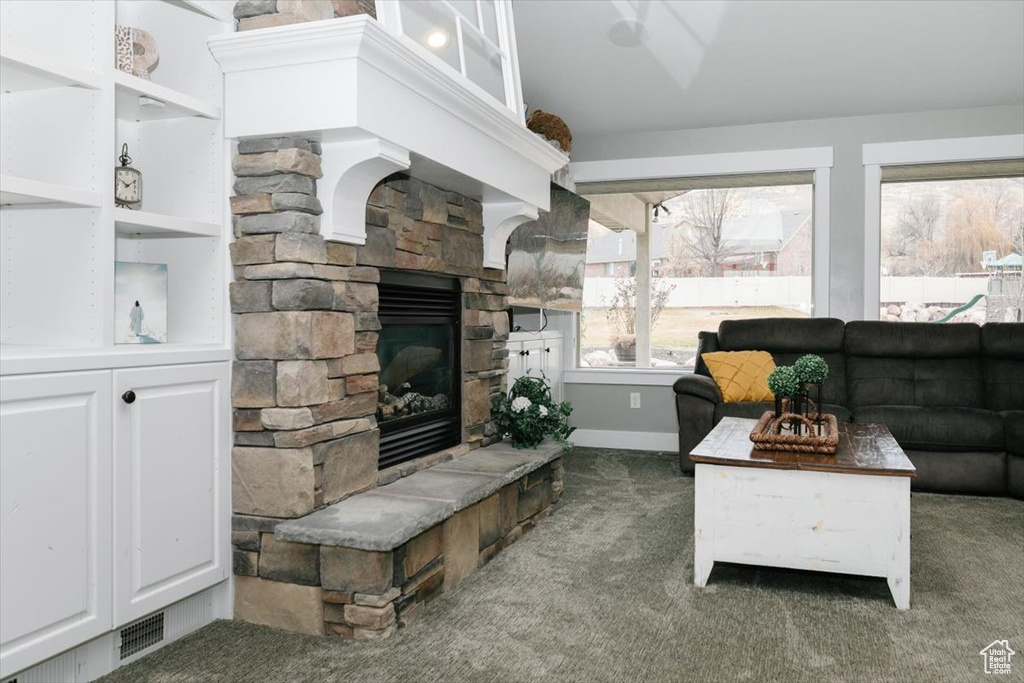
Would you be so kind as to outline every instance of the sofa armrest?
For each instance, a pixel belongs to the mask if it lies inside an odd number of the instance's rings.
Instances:
[[[712,378],[698,374],[689,374],[681,377],[674,383],[673,388],[676,394],[692,396],[706,400],[715,404],[721,403],[723,399],[719,388]]]
[[[689,459],[689,454],[697,445],[713,429],[715,408],[722,400],[721,393],[712,379],[701,374],[684,375],[673,384],[679,432],[679,448],[680,468],[683,473],[693,473],[694,465]]]

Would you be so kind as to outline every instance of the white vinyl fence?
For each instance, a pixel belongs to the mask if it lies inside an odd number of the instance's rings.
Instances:
[[[810,312],[812,285],[810,276],[789,277],[753,276],[748,277],[690,278],[662,278],[662,286],[674,286],[667,304],[669,308],[692,307],[781,306]],[[988,278],[881,277],[881,302],[917,302],[922,303],[965,302],[975,295],[987,293]],[[588,308],[605,308],[614,297],[616,279],[609,277],[587,277],[584,282],[583,305]]]

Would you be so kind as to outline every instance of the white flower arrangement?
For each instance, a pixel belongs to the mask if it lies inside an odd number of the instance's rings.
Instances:
[[[529,398],[522,396],[514,398],[511,404],[512,411],[516,413],[522,412],[528,409],[532,404]]]

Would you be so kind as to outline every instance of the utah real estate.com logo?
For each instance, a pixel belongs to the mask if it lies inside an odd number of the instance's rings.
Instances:
[[[994,641],[979,652],[984,659],[984,673],[989,674],[1009,674],[1011,670],[1011,664],[1010,659],[1016,653],[1010,649],[1007,639]]]

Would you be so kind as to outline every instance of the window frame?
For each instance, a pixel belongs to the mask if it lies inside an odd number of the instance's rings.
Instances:
[[[812,317],[828,317],[830,292],[829,268],[830,256],[830,180],[833,163],[833,146],[745,152],[634,158],[570,163],[570,169],[576,184],[670,178],[779,173],[798,171],[812,171],[812,210],[814,218],[812,229]],[[664,368],[579,368],[579,313],[572,316],[572,333],[575,351],[571,368],[564,372],[564,382],[584,384],[625,384],[659,386],[669,386],[681,375],[692,373],[692,369],[669,370]]]
[[[865,181],[864,222],[864,294],[862,320],[879,320],[881,288],[880,274],[881,262],[881,192],[883,167],[941,163],[955,163],[1024,158],[1024,135],[1003,135],[865,144],[861,147]]]
[[[510,0],[495,0],[498,38],[497,44],[481,29],[482,11],[480,0],[474,0],[477,11],[477,24],[472,24],[453,6],[446,0],[376,0],[377,16],[383,25],[398,35],[421,54],[427,56],[438,68],[447,69],[461,76],[460,82],[471,92],[503,113],[525,124],[525,115],[520,78],[514,24]],[[456,69],[403,31],[401,9],[402,3],[411,2],[427,2],[441,8],[452,17],[456,28],[455,35],[450,38],[456,42],[459,54],[460,68]],[[464,34],[467,30],[490,47],[496,49],[501,56],[505,98],[502,102],[471,79],[467,74],[466,50]]]

